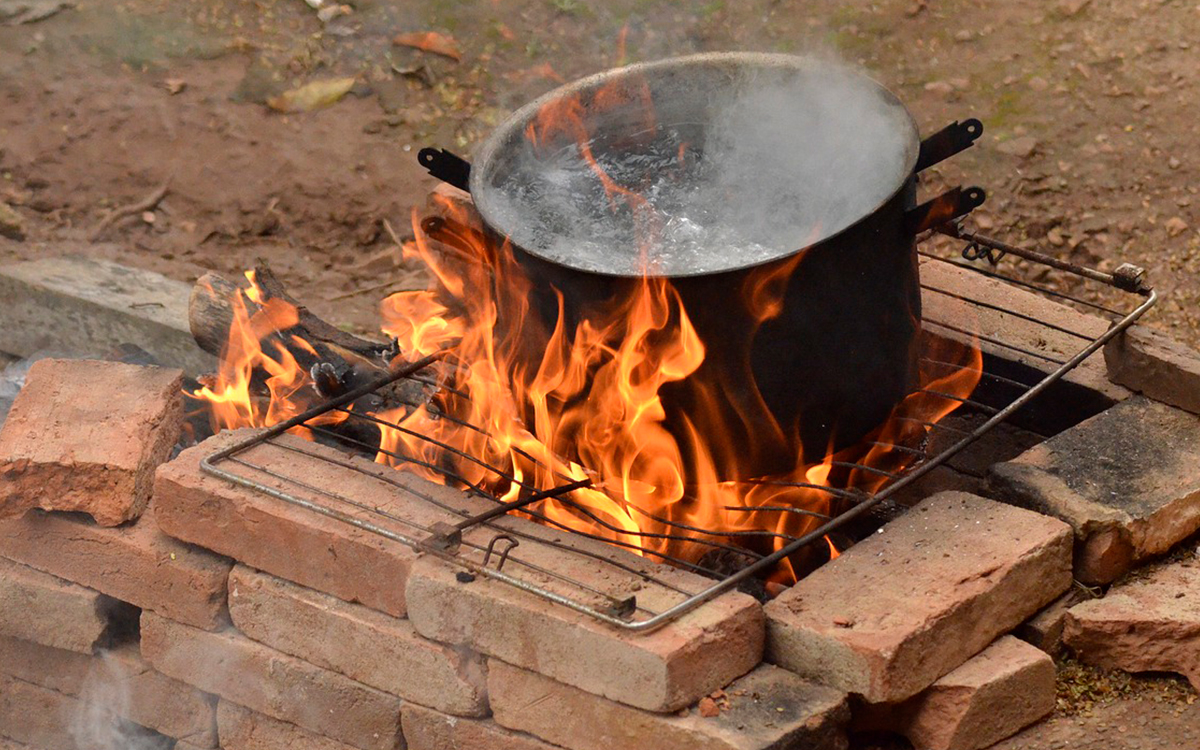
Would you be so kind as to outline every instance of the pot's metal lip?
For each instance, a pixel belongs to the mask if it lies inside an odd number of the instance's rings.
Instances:
[[[840,65],[814,56],[738,51],[704,53],[673,57],[615,68],[596,73],[555,88],[521,107],[503,120],[479,146],[470,174],[469,187],[476,208],[487,228],[511,240],[491,211],[487,197],[489,189],[483,182],[486,166],[514,131],[522,131],[542,107],[549,102],[599,87],[616,78],[668,69],[707,64],[753,68],[790,68],[798,70],[820,66],[827,67]],[[876,88],[881,95],[903,113],[911,134],[905,167],[893,190],[882,200],[838,231],[822,237],[807,247],[830,241],[844,234],[889,203],[904,189],[912,175],[919,157],[920,145],[919,129],[910,111],[894,93],[873,78],[859,71],[843,67]],[[721,275],[774,264],[792,257],[806,248],[800,247],[765,261],[726,268],[718,271],[665,274],[664,278],[690,278]],[[581,268],[546,257],[536,250],[513,242],[514,246],[539,259],[577,272],[616,278],[640,278],[642,274],[617,273]]]

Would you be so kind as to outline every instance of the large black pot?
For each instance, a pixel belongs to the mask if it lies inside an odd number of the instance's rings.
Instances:
[[[657,156],[678,146],[680,177],[670,180],[648,173],[645,179],[669,190],[689,190],[688,164],[724,172],[714,177],[731,207],[751,190],[763,198],[761,210],[743,228],[753,252],[705,253],[698,271],[693,259],[666,258],[648,271],[669,278],[707,350],[704,363],[689,379],[662,388],[668,430],[681,437],[687,421],[703,434],[726,433],[733,439],[718,442],[718,466],[738,465],[749,476],[791,471],[800,452],[809,461],[861,440],[915,387],[921,314],[915,239],[920,232],[961,215],[983,202],[982,189],[955,190],[917,207],[916,172],[969,146],[983,130],[977,120],[955,123],[921,143],[911,116],[895,96],[874,81],[828,62],[782,55],[723,53],[677,58],[608,71],[556,89],[514,113],[481,145],[473,166],[444,151],[424,148],[419,159],[433,174],[470,192],[488,231],[510,240],[517,260],[532,280],[532,303],[549,326],[559,317],[559,291],[568,330],[615,299],[624,299],[645,269],[621,231],[597,241],[607,220],[617,224],[634,220],[570,181],[562,188],[561,160],[579,157],[580,122],[593,157],[634,153],[661,173]],[[779,314],[765,321],[745,302],[748,287],[773,278],[782,303]],[[744,201],[727,212],[719,199],[710,207],[718,225],[747,213]],[[698,387],[721,402],[718,409],[700,409]],[[567,222],[559,205],[584,212],[584,221]],[[805,201],[788,203],[800,185]],[[653,103],[654,121],[646,117],[647,100]]]

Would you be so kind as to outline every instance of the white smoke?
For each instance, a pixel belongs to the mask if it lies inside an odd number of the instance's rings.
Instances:
[[[852,224],[877,207],[899,188],[916,143],[916,131],[903,107],[879,94],[879,88],[862,74],[839,62],[810,59],[810,64],[796,68],[752,65],[736,77],[718,65],[683,71],[670,83],[660,84],[654,71],[648,76],[658,123],[650,134],[637,116],[589,112],[585,119],[602,118],[606,125],[589,129],[593,139],[588,144],[606,174],[647,200],[652,210],[633,211],[613,200],[571,137],[564,135],[533,146],[522,139],[506,145],[516,153],[487,178],[493,188],[476,197],[517,244],[557,261],[588,270],[636,276],[642,269],[642,252],[648,252],[651,272],[684,275],[723,270],[781,257]],[[655,226],[647,233],[647,213]]]
[[[106,651],[100,651],[82,686],[79,696],[79,708],[69,719],[69,728],[76,747],[91,750],[168,750],[173,744],[172,740],[129,721],[130,701],[129,683],[133,676],[125,665]]]

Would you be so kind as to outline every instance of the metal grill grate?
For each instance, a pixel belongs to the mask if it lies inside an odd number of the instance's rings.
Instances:
[[[918,445],[874,445],[910,454],[916,461],[900,472],[849,462],[834,462],[840,468],[883,478],[887,482],[872,494],[851,486],[833,487],[802,483],[777,483],[827,493],[847,509],[834,517],[787,506],[726,509],[771,513],[798,513],[819,519],[820,526],[798,538],[769,531],[715,531],[656,518],[669,532],[642,535],[706,545],[715,553],[697,562],[648,551],[650,557],[715,579],[706,588],[684,583],[670,569],[642,558],[605,553],[611,546],[633,546],[570,530],[571,542],[562,541],[568,529],[531,506],[552,496],[603,527],[607,522],[571,500],[570,493],[591,483],[573,482],[542,490],[445,444],[436,446],[522,488],[522,497],[505,504],[446,465],[434,465],[397,452],[383,451],[399,462],[412,461],[441,474],[449,484],[467,489],[484,506],[447,502],[394,471],[347,456],[340,458],[281,436],[300,425],[352,452],[375,454],[379,447],[324,427],[318,418],[333,414],[428,439],[401,425],[347,408],[353,401],[405,377],[434,386],[420,371],[440,358],[432,355],[395,371],[386,378],[336,398],[203,459],[203,471],[455,564],[468,576],[483,576],[504,582],[628,631],[647,631],[658,627],[708,600],[755,577],[804,547],[851,523],[947,461],[1033,400],[1145,313],[1156,302],[1156,294],[1143,283],[1143,270],[1125,264],[1109,275],[969,232],[958,225],[946,225],[937,231],[967,244],[949,257],[930,252],[928,237],[920,251],[923,265],[942,263],[1103,315],[1111,322],[1103,331],[1084,332],[1013,309],[993,299],[970,299],[922,278],[923,293],[981,312],[1040,327],[1048,338],[1077,344],[1077,351],[1042,350],[945,322],[923,321],[935,335],[976,337],[985,351],[1026,363],[1036,379],[983,369],[989,402],[933,392],[937,396],[958,400],[981,421],[972,428],[922,422],[928,438]],[[297,453],[386,486],[400,501],[424,505],[420,518],[367,504],[344,487],[306,481],[256,460],[262,450]],[[589,564],[603,566],[613,585],[597,586],[545,562],[544,547],[588,559]],[[1124,312],[1062,291],[1080,283],[1111,290],[1117,296],[1137,302]],[[783,543],[776,553],[761,554],[730,543],[734,539],[774,536]],[[737,554],[746,564],[726,575],[703,560]],[[541,522],[540,532],[508,522],[513,511]],[[1031,270],[1059,275],[1060,287],[1029,281]],[[926,352],[921,362],[929,367],[954,366]],[[1014,266],[1005,274],[999,269],[1006,259]],[[456,419],[464,429],[481,429]],[[588,536],[604,545],[580,541]]]

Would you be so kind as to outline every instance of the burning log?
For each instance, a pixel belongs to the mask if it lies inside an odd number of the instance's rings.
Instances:
[[[247,289],[218,274],[209,272],[196,281],[189,302],[189,326],[199,347],[221,358],[222,371],[217,379],[232,383],[237,375],[223,370],[240,366],[231,350],[246,345],[246,337],[253,338],[253,349],[269,355],[273,348],[281,360],[280,367],[289,370],[285,379],[292,384],[307,382],[308,388],[299,388],[287,397],[299,408],[304,405],[303,391],[309,391],[308,402],[331,399],[383,378],[400,352],[395,342],[386,343],[360,338],[339,329],[315,315],[303,303],[292,297],[270,268],[261,260],[248,276],[253,284]],[[348,410],[361,414],[376,414],[403,409],[405,413],[431,402],[437,387],[404,378],[354,402]],[[379,446],[379,429],[367,421],[348,419],[326,427],[344,441],[370,453]],[[268,416],[275,396],[271,380],[280,377],[252,364],[253,372],[247,387],[248,409]]]
[[[397,353],[393,345],[363,339],[341,330],[318,317],[303,304],[290,295],[266,263],[260,261],[253,270],[255,283],[261,293],[256,304],[260,309],[271,300],[280,300],[295,309],[297,322],[287,330],[279,332],[297,336],[309,343],[323,361],[363,369],[370,375],[377,376],[385,370],[388,362]],[[227,342],[235,317],[233,300],[243,289],[219,274],[210,272],[201,277],[194,286],[189,302],[189,326],[198,346],[219,357]]]

